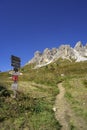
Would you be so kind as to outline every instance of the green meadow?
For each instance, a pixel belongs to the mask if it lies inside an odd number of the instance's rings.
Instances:
[[[18,88],[17,97],[15,100],[13,97],[13,92],[11,88],[11,85],[13,82],[9,73],[10,72],[4,72],[0,73],[0,130],[61,130],[61,126],[60,122],[55,119],[55,114],[52,108],[53,108],[57,94],[59,94],[58,86],[57,86],[61,81],[63,84],[63,88],[64,86],[66,91],[65,96],[65,98],[70,105],[75,114],[79,115],[82,118],[86,121],[87,121],[87,62],[81,62],[77,63],[66,60],[58,59],[60,60],[55,61],[55,62],[48,65],[40,68],[34,69],[35,64],[30,64],[23,67],[19,70],[24,74],[20,76],[19,75]]]

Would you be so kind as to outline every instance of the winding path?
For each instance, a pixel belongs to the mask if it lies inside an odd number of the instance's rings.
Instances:
[[[65,92],[65,88],[61,85],[63,84],[61,83],[59,84],[58,85],[58,86],[60,93],[57,95],[54,107],[56,109],[55,114],[56,119],[59,121],[62,126],[61,130],[72,130],[70,129],[79,130],[87,130],[87,125],[82,118],[81,118],[76,115],[75,114],[72,110],[69,104],[65,99],[64,96]]]

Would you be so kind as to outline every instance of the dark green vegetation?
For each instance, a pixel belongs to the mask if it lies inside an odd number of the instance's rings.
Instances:
[[[87,62],[82,62],[78,63],[72,62],[65,60],[60,60],[62,59],[43,67],[35,69],[33,64],[28,65],[20,69],[20,71],[24,74],[21,76],[19,76],[19,89],[17,99],[12,98],[13,91],[12,93],[11,87],[12,81],[10,77],[10,74],[7,72],[0,73],[0,130],[60,130],[61,126],[59,122],[55,120],[54,113],[52,110],[54,103],[56,95],[59,93],[57,86],[58,82],[63,82],[64,87],[66,88],[66,92],[65,96],[68,102],[71,104],[72,108],[75,112],[75,113],[83,118],[87,121],[87,109],[86,111],[87,105]],[[61,74],[65,74],[62,77]]]

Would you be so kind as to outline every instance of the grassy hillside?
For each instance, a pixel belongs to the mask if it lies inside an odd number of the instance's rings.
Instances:
[[[87,105],[87,97],[86,99],[87,93],[87,62],[79,62],[81,63],[70,62],[66,60],[59,59],[59,60],[44,67],[34,69],[34,65],[32,64],[26,66],[21,68],[20,71],[24,74],[21,76],[19,76],[19,80],[18,84],[19,84],[17,100],[12,98],[13,93],[11,89],[11,85],[13,81],[12,81],[9,73],[7,72],[0,73],[0,126],[1,130],[52,130],[60,130],[61,128],[61,124],[55,119],[53,110],[52,109],[55,99],[56,96],[59,92],[57,85],[59,82],[63,82],[64,87],[66,88],[66,92],[65,97],[72,107],[75,113],[83,118],[87,121],[87,109],[86,111]]]

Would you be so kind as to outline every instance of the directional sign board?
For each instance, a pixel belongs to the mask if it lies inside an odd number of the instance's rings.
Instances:
[[[20,65],[20,63],[21,61],[19,57],[12,55],[11,56],[11,66],[15,67],[16,68],[20,68],[21,63]]]

